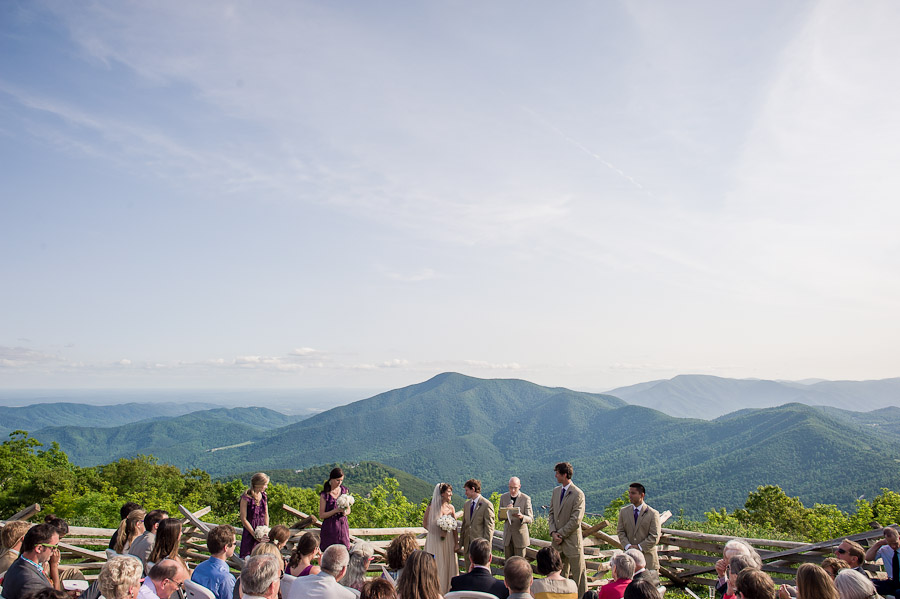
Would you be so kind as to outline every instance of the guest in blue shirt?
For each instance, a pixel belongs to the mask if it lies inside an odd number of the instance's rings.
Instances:
[[[217,599],[232,599],[236,577],[230,573],[226,560],[233,555],[236,547],[235,532],[231,526],[222,525],[214,528],[207,535],[207,547],[211,554],[210,558],[198,565],[195,569],[191,578],[192,581],[211,590]]]

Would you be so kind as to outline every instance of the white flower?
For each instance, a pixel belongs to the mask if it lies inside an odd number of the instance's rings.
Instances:
[[[451,532],[457,529],[458,522],[454,516],[447,514],[440,516],[437,520],[437,524],[443,531],[447,532]]]
[[[336,501],[336,504],[339,509],[345,510],[351,507],[355,502],[355,498],[351,494],[347,493],[339,496]]]
[[[260,540],[264,537],[268,536],[270,531],[270,527],[265,525],[260,525],[255,528],[253,535],[254,534],[255,539]]]

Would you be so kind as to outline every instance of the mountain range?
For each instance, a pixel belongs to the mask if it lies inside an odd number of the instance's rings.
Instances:
[[[864,381],[822,381],[798,382],[750,379],[732,379],[703,375],[680,375],[671,379],[646,382],[614,389],[606,392],[629,403],[657,409],[671,416],[710,419],[749,407],[756,408],[774,407],[788,403],[801,403],[812,406],[823,406],[856,410],[866,412],[900,405],[900,378]]]
[[[504,490],[509,475],[518,475],[537,506],[547,505],[554,484],[553,465],[560,460],[574,463],[576,483],[586,492],[589,511],[598,512],[636,479],[647,486],[650,505],[695,517],[712,508],[740,506],[758,485],[775,484],[807,503],[832,503],[848,510],[859,495],[875,496],[882,487],[900,489],[900,438],[900,408],[864,413],[792,403],[770,408],[745,408],[712,420],[676,417],[608,395],[545,387],[521,380],[480,379],[448,372],[418,384],[376,395],[296,422],[276,413],[260,412],[266,416],[254,425],[244,423],[250,414],[238,411],[200,412],[159,422],[146,422],[105,429],[65,427],[35,431],[34,436],[45,443],[56,439],[77,463],[104,463],[136,452],[149,453],[181,467],[201,467],[215,476],[281,469],[292,471],[335,462],[376,461],[428,481],[426,487],[440,481],[452,482],[458,495],[465,479],[481,478],[486,493]],[[353,489],[351,474],[346,483]]]

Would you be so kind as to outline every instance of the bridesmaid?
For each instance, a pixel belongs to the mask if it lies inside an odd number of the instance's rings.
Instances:
[[[342,485],[344,474],[341,468],[337,467],[331,471],[329,478],[324,484],[323,490],[320,494],[319,509],[319,517],[322,521],[320,549],[324,552],[329,545],[342,544],[349,549],[350,545],[349,525],[347,517],[350,513],[350,508],[343,510],[337,507],[336,501],[339,496],[349,492],[347,488]]]
[[[251,479],[250,488],[240,497],[240,517],[243,528],[239,556],[243,558],[249,555],[258,542],[254,535],[256,527],[269,524],[266,489],[270,478],[264,473],[255,473]]]

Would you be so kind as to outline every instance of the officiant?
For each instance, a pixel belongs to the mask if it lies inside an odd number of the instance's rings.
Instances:
[[[519,477],[512,477],[509,481],[509,491],[502,494],[499,504],[500,508],[500,519],[505,521],[503,533],[503,537],[505,556],[508,559],[513,556],[525,557],[525,550],[530,544],[530,538],[528,525],[534,521],[531,498],[527,495],[521,492],[521,483]]]

